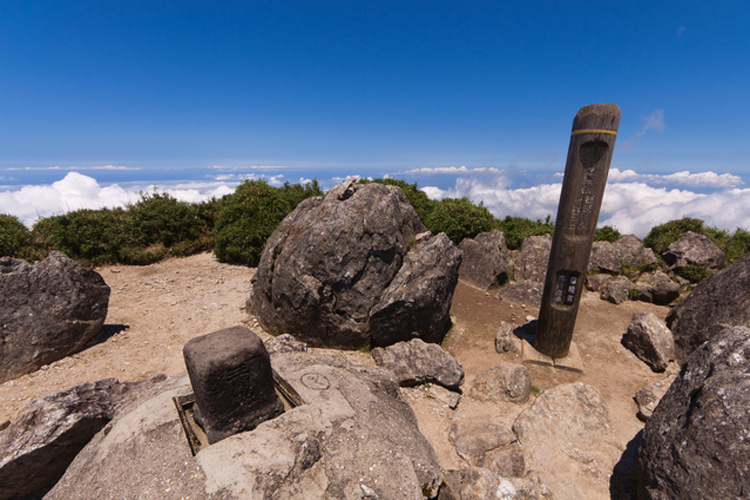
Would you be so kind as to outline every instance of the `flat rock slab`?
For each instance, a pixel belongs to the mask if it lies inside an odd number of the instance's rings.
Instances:
[[[419,430],[412,410],[402,398],[393,376],[386,370],[346,364],[337,358],[292,351],[272,357],[273,368],[299,393],[305,403],[261,424],[253,430],[237,434],[205,448],[193,458],[171,398],[191,391],[186,376],[182,386],[151,399],[132,412],[113,422],[107,433],[99,433],[78,456],[61,480],[47,496],[46,500],[147,498],[172,499],[311,499],[396,499],[421,500],[435,496],[443,478],[436,454]]]
[[[609,498],[609,479],[615,460],[620,452],[612,435],[609,413],[601,394],[593,387],[580,383],[557,385],[542,391],[532,405],[518,416],[512,428],[523,448],[528,467],[537,471],[542,479],[551,489],[556,500],[571,500]],[[594,496],[585,496],[584,491],[593,492]]]

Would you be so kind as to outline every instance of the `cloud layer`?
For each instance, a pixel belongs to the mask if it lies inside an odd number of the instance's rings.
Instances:
[[[695,217],[723,229],[750,228],[750,189],[738,187],[744,184],[739,177],[728,174],[681,172],[667,175],[639,174],[631,170],[622,171],[611,168],[599,218],[599,225],[609,225],[615,227],[624,234],[635,234],[643,238],[653,226],[684,217]],[[511,180],[506,174],[457,178],[454,188],[446,190],[430,187],[421,188],[432,198],[437,199],[448,197],[467,197],[475,202],[481,201],[495,216],[500,218],[510,215],[538,219],[556,215],[562,183],[548,183],[525,188],[514,188]],[[708,193],[701,193],[687,189],[680,189],[674,186],[714,189]]]
[[[75,172],[70,172],[61,180],[48,185],[27,185],[14,190],[0,191],[0,212],[17,216],[25,224],[30,227],[37,219],[80,209],[95,209],[121,207],[140,200],[142,191],[150,192],[155,190],[154,186],[136,186],[126,189],[116,184],[102,186],[94,178]],[[170,189],[159,189],[158,192],[166,192],[180,200],[191,202],[199,202],[214,196],[219,197],[233,191],[234,187],[223,183],[179,183]]]
[[[694,173],[686,171],[663,175],[646,174],[611,168],[598,224],[614,226],[624,234],[635,234],[643,238],[653,226],[685,216],[699,218],[720,228],[732,230],[738,227],[750,229],[750,189],[744,187],[741,177],[730,174],[718,174],[710,171]],[[476,203],[481,202],[498,218],[513,215],[535,219],[556,216],[562,182],[548,182],[526,187],[517,187],[509,172],[494,168],[441,167],[434,169],[419,169],[414,177],[402,176],[411,182],[422,173],[456,175],[455,185],[448,190],[429,185],[421,188],[432,198],[467,197]],[[0,212],[15,215],[29,227],[39,218],[84,208],[96,209],[122,206],[138,201],[142,192],[158,190],[153,186],[138,186],[102,185],[95,179],[77,172],[70,172],[62,180],[46,185],[29,185],[0,191]],[[282,175],[239,175],[230,171],[216,176],[215,180],[204,182],[195,181],[174,183],[157,191],[187,202],[198,202],[231,193],[243,179],[263,178],[273,186],[280,186],[286,181],[305,183],[308,179],[291,180]],[[330,182],[322,181],[322,185],[334,185]]]

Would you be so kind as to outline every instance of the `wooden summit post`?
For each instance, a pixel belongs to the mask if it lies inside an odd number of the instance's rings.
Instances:
[[[615,104],[593,104],[581,108],[574,118],[562,189],[538,322],[534,348],[541,353],[556,359],[567,357],[569,351],[578,308],[584,285],[588,263],[620,119],[620,108]]]

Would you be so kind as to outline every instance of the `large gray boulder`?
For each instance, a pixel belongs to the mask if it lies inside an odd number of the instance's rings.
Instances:
[[[461,241],[459,247],[463,252],[463,258],[459,272],[460,279],[482,290],[489,290],[498,288],[508,281],[508,268],[509,252],[505,242],[504,233],[498,230],[478,234],[474,239],[468,238]]]
[[[674,335],[676,360],[682,364],[692,352],[707,340],[727,326],[750,326],[750,253],[728,267],[699,283],[681,303],[671,310],[666,319],[667,325]]]
[[[105,320],[108,308],[110,289],[99,274],[92,270],[80,266],[62,253],[52,251],[45,260],[31,265],[22,260],[5,257],[0,258],[0,361],[0,383],[34,371],[42,366],[81,350],[88,341],[98,333]]]
[[[161,500],[194,499],[350,500],[367,498],[421,500],[436,496],[443,477],[435,452],[419,430],[414,413],[400,395],[398,386],[388,370],[347,364],[336,357],[289,351],[272,357],[273,368],[299,395],[304,403],[258,425],[254,430],[240,433],[203,448],[193,457],[171,397],[190,393],[190,387],[186,376],[181,386],[152,398],[129,413],[112,421],[109,432],[98,434],[77,457],[46,499],[51,500],[90,499],[157,498]]]
[[[750,493],[750,439],[748,435],[750,422],[750,329],[743,327],[727,328],[696,350],[687,360],[680,374],[663,397],[646,424],[639,452],[640,486],[640,498],[656,500],[717,500],[747,498]]]
[[[612,434],[612,426],[607,407],[600,393],[593,387],[580,383],[559,385],[543,390],[533,404],[518,416],[512,428],[523,448],[528,467],[537,470],[543,481],[549,486],[557,500],[578,500],[582,498],[609,498],[609,479],[616,457],[621,454]]]
[[[311,345],[345,348],[359,348],[371,342],[384,345],[417,337],[433,342],[441,340],[450,321],[448,313],[458,275],[462,254],[443,234],[430,238],[416,240],[425,229],[400,188],[373,183],[362,186],[350,184],[331,190],[326,196],[307,199],[285,218],[266,243],[253,282],[253,291],[247,304],[265,330],[275,334],[288,333]]]
[[[723,268],[726,257],[725,253],[706,236],[688,230],[682,237],[670,244],[663,256],[665,262],[673,268],[679,268],[689,265],[705,266],[710,269],[715,271]]]
[[[520,252],[514,263],[514,279],[517,281],[531,281],[544,284],[552,245],[552,237],[547,234],[539,236],[533,236],[525,238],[521,245]]]
[[[463,255],[444,233],[440,234],[418,244],[406,254],[401,268],[393,280],[383,292],[378,303],[370,311],[370,333],[372,341],[378,345],[383,346],[416,338],[433,343],[440,343],[451,326],[450,309],[454,292],[458,279],[458,272]]]

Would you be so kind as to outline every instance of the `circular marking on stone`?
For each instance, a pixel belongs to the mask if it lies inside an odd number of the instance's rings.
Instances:
[[[301,382],[307,387],[314,390],[324,390],[330,388],[330,382],[324,375],[317,373],[310,372],[305,374],[301,376]]]

